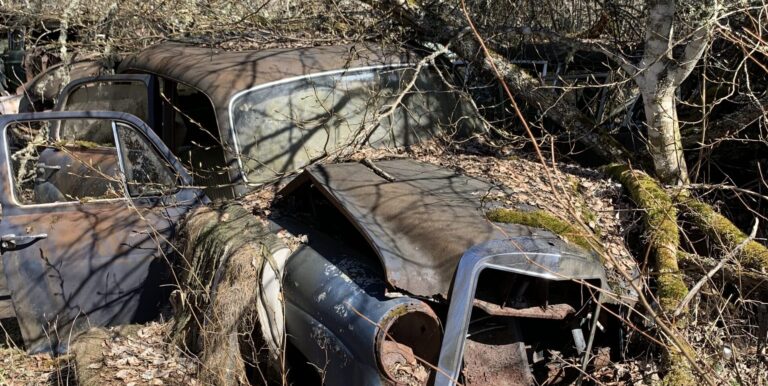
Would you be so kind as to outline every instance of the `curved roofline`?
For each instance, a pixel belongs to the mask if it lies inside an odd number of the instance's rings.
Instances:
[[[208,95],[217,110],[228,108],[230,99],[240,92],[265,84],[319,73],[364,67],[388,66],[412,63],[420,56],[412,51],[398,47],[388,47],[367,43],[361,43],[346,45],[235,51],[201,47],[180,43],[162,43],[150,47],[124,60],[119,67],[119,72],[146,72],[174,79],[198,89]]]

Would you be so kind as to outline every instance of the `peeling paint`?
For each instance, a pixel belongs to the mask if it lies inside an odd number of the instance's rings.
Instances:
[[[334,309],[337,314],[342,317],[345,318],[348,316],[348,312],[347,307],[346,307],[342,304],[338,304],[334,306]]]

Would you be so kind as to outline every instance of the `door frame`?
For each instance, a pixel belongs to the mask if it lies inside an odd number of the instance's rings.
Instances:
[[[150,128],[137,117],[127,113],[99,111],[65,111],[57,112],[30,113],[0,116],[0,163],[6,163],[6,167],[0,167],[0,228],[3,234],[12,229],[19,228],[20,224],[5,219],[14,216],[55,214],[78,210],[86,205],[94,209],[113,207],[121,202],[131,201],[137,206],[152,210],[158,203],[158,197],[131,198],[127,193],[121,198],[98,200],[87,202],[73,201],[39,204],[23,205],[16,200],[14,192],[15,187],[6,134],[9,125],[18,122],[77,119],[101,119],[113,122],[113,134],[118,155],[121,151],[121,145],[114,128],[114,123],[124,123],[143,135],[144,139],[152,146],[175,172],[178,179],[178,190],[168,197],[185,201],[189,209],[206,201],[201,189],[192,188],[192,178],[177,159]],[[46,320],[46,313],[58,308],[60,302],[47,289],[44,283],[26,283],[23,278],[40,277],[45,273],[46,267],[39,262],[24,261],[18,249],[2,250],[4,271],[0,272],[5,278],[11,294],[11,301],[29,351],[36,352],[55,350],[62,350],[68,342],[51,339],[41,339],[46,330],[40,321]],[[130,260],[144,267],[155,258],[148,252],[147,257]],[[178,209],[169,221],[179,220],[187,210]],[[140,277],[134,275],[129,283],[143,283]],[[29,295],[14,296],[14,289]],[[56,252],[49,249],[52,259],[56,259]],[[122,161],[118,159],[120,170],[125,170]],[[70,329],[73,325],[67,324],[63,328]],[[122,318],[116,322],[128,322]],[[34,240],[28,247],[33,248]],[[123,311],[115,309],[116,314]]]
[[[147,74],[118,74],[116,75],[101,75],[76,79],[68,83],[62,90],[54,107],[54,111],[75,111],[73,110],[63,110],[70,94],[75,90],[83,85],[91,83],[112,82],[142,82],[145,86],[147,97],[147,123],[150,128],[159,128],[162,121],[162,114],[160,111],[161,102],[158,91],[158,84],[156,76]]]

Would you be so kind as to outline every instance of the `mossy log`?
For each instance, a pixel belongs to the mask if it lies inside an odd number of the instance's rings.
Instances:
[[[202,363],[200,377],[205,384],[227,385],[248,384],[245,374],[244,358],[254,360],[259,343],[241,344],[246,338],[250,338],[256,326],[256,305],[259,294],[259,269],[271,250],[280,243],[261,221],[238,204],[214,208],[202,208],[190,213],[183,227],[186,245],[181,265],[177,271],[181,287],[171,296],[175,309],[175,323],[172,336],[175,343],[197,355]]]
[[[743,267],[763,272],[768,271],[768,248],[753,240],[749,240],[747,235],[724,216],[717,212],[708,204],[687,195],[679,195],[677,199],[678,207],[685,213],[687,218],[697,227],[713,242],[717,243],[725,250],[735,252],[734,257]]]
[[[614,164],[605,168],[606,172],[620,181],[629,192],[633,200],[644,212],[643,216],[647,235],[647,241],[652,257],[652,263],[656,276],[657,289],[656,293],[661,309],[667,317],[672,318],[675,310],[688,293],[688,289],[682,278],[677,259],[680,241],[677,223],[677,211],[673,200],[655,179],[640,171],[634,170],[623,164]],[[665,352],[665,365],[667,372],[662,382],[666,385],[695,385],[695,380],[690,363],[679,347],[669,344]],[[681,326],[684,322],[687,313],[683,312],[678,320],[672,320],[673,324]],[[689,351],[688,357],[695,357],[692,350],[685,343],[683,349]]]
[[[644,212],[643,216],[647,235],[647,241],[652,253],[653,267],[657,275],[657,296],[662,309],[671,314],[687,294],[687,288],[682,279],[677,260],[677,254],[680,242],[677,221],[677,211],[672,199],[663,189],[655,179],[640,171],[632,170],[627,165],[611,165],[605,168],[608,173],[620,181],[630,193],[633,200]]]

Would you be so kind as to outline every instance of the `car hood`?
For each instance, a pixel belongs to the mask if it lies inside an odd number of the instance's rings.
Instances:
[[[500,188],[488,182],[468,177],[448,169],[416,161],[399,159],[373,162],[318,165],[309,168],[288,184],[279,194],[285,196],[307,184],[320,191],[361,233],[381,260],[389,285],[418,296],[446,299],[461,256],[471,247],[492,240],[508,240],[523,252],[543,253],[551,256],[568,255],[569,264],[555,267],[558,275],[579,279],[591,278],[596,271],[603,273],[602,266],[593,255],[567,243],[548,231],[519,225],[493,223],[486,218],[484,208],[491,200],[485,199],[499,192]],[[515,239],[525,239],[525,243],[515,243]]]

